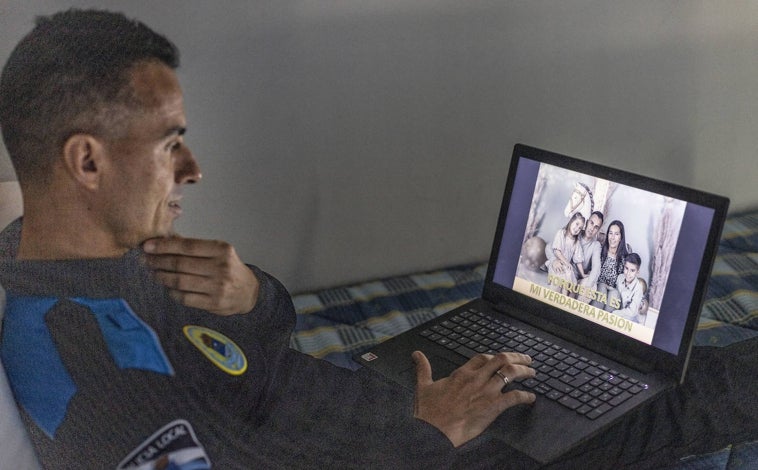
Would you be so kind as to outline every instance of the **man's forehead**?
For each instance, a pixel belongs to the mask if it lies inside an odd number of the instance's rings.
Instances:
[[[150,108],[169,106],[182,106],[182,92],[176,75],[173,70],[164,64],[157,61],[142,61],[133,66],[130,73],[130,84],[134,94],[142,106]]]
[[[183,135],[186,130],[186,119],[184,111],[182,91],[175,73],[171,68],[158,61],[143,61],[134,65],[130,72],[130,88],[137,105],[130,106],[129,133],[135,132],[134,125],[138,128],[137,132],[143,135],[147,132],[152,138],[163,139],[173,135]]]

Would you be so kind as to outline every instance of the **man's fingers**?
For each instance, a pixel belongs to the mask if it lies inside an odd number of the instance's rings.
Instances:
[[[492,360],[493,356],[489,354],[478,354],[468,360],[462,367],[468,368],[472,370],[477,370],[483,367],[486,367],[488,363]]]
[[[502,352],[494,355],[488,354],[478,354],[471,358],[463,367],[472,370],[476,370],[481,368],[485,368],[489,372],[493,374],[496,369],[508,363],[529,365],[532,360],[530,356],[524,354],[513,352]]]
[[[490,359],[482,367],[483,372],[488,375],[494,375],[497,370],[513,365],[527,365],[531,364],[532,360],[530,356],[524,354],[513,352],[502,352],[490,357]]]
[[[176,272],[162,271],[156,271],[154,274],[158,282],[171,289],[185,292],[204,293],[211,292],[214,287],[216,281],[206,276],[189,274]]]
[[[498,391],[518,380],[534,377],[537,372],[532,368],[528,366],[532,361],[528,355],[517,353],[499,353],[492,357],[488,363],[480,369],[481,376],[484,380]]]
[[[143,244],[147,262],[152,269],[208,276],[228,275],[235,264],[239,262],[233,247],[226,242],[175,237],[150,239]]]
[[[172,254],[208,258],[217,256],[233,249],[231,245],[222,241],[209,240],[186,238],[178,236],[155,238],[143,242],[143,250],[149,254],[161,255]]]
[[[219,309],[219,306],[214,303],[212,298],[207,294],[191,292],[187,292],[170,289],[168,291],[170,296],[178,303],[190,307],[204,310]]]
[[[185,255],[178,255],[166,254],[154,255],[148,254],[145,259],[151,269],[169,272],[182,273],[201,275],[208,275],[213,272],[213,268],[215,264],[214,260],[210,258],[196,257]]]
[[[431,365],[426,356],[420,351],[416,351],[411,355],[415,363],[416,367],[417,387],[427,385],[433,383],[432,376],[432,372]]]
[[[203,309],[213,313],[225,315],[248,312],[256,305],[260,286],[254,274],[239,258],[233,246],[221,241],[194,239],[173,236],[171,237],[150,239],[143,243],[146,265],[153,270],[157,281],[167,287],[178,302],[188,306]]]
[[[527,366],[519,365],[509,365],[501,368],[494,374],[490,377],[487,386],[491,386],[493,391],[504,392],[509,390],[507,387],[511,385],[516,381],[534,377],[535,373],[534,369]]]
[[[525,404],[533,404],[536,400],[536,395],[532,393],[521,390],[512,390],[505,393],[503,393],[498,402],[498,414],[513,406]]]

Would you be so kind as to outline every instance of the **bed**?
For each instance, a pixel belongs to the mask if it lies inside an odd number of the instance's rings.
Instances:
[[[355,370],[361,367],[351,358],[378,343],[452,309],[479,295],[486,275],[486,263],[481,262],[432,271],[392,277],[294,295],[293,299],[298,315],[296,329],[291,338],[291,347],[339,366]],[[729,215],[724,228],[695,339],[695,348],[721,348],[758,343],[758,210]],[[704,455],[683,455],[675,469],[719,469],[758,468],[758,434],[749,433],[748,438]],[[752,378],[758,374],[758,357],[751,371]],[[758,405],[755,400],[745,404],[755,410]]]

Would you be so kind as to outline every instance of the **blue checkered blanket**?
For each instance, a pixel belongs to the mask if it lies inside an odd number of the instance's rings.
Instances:
[[[730,217],[727,219],[709,284],[707,296],[696,335],[696,345],[706,345],[721,346],[758,336],[758,211]]]
[[[299,317],[290,343],[293,348],[343,367],[354,369],[359,366],[350,358],[369,349],[374,345],[450,310],[480,295],[486,273],[486,262],[456,267],[436,271],[399,276],[292,296]],[[726,222],[695,339],[695,345],[723,346],[758,336],[758,211],[729,216]]]

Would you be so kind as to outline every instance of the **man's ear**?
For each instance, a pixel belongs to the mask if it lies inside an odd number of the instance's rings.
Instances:
[[[96,190],[100,187],[105,161],[105,148],[102,142],[90,134],[75,134],[68,138],[63,147],[63,164],[69,175],[87,189],[92,190]]]

